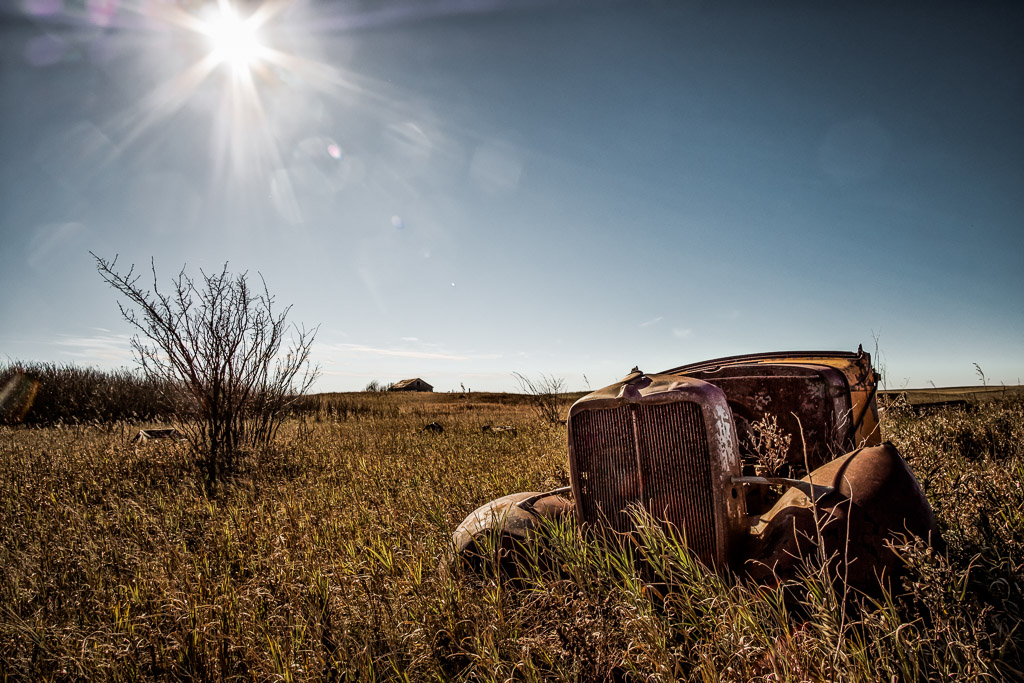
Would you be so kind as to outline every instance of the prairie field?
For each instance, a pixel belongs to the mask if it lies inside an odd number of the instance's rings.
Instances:
[[[809,564],[804,579],[784,592],[709,573],[670,539],[653,532],[638,540],[668,591],[655,592],[625,550],[601,545],[568,524],[549,529],[548,545],[559,571],[526,570],[514,583],[442,571],[453,528],[476,506],[509,492],[546,490],[568,484],[565,426],[542,421],[523,395],[477,394],[366,394],[319,395],[285,423],[273,447],[249,454],[240,475],[214,489],[204,486],[185,446],[171,441],[132,442],[142,423],[96,420],[86,424],[0,426],[0,669],[7,680],[635,680],[639,681],[1004,680],[1024,677],[1024,403],[1018,397],[917,415],[895,403],[886,409],[884,432],[910,462],[937,513],[948,548],[943,555],[909,542],[898,548],[909,569],[902,588],[873,601],[837,592],[822,571]],[[483,425],[514,425],[515,434],[484,433]],[[423,430],[430,422],[442,424],[443,433]]]

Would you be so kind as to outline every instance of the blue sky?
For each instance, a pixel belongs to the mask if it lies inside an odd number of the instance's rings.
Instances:
[[[265,56],[244,69],[216,63],[202,79],[186,82],[214,47],[188,26],[217,15],[200,3],[113,2],[20,0],[0,9],[0,283],[0,354],[8,358],[116,366],[131,363],[127,329],[88,252],[146,266],[152,256],[165,283],[180,267],[260,272],[296,322],[321,326],[314,355],[324,370],[318,390],[357,390],[369,382],[420,376],[441,389],[512,390],[512,372],[564,376],[572,388],[598,388],[638,365],[649,372],[718,356],[771,350],[879,348],[889,387],[977,384],[976,362],[992,382],[1021,383],[1024,371],[1024,10],[1010,3],[822,5],[818,3],[289,2],[258,29]],[[246,17],[261,6],[251,1],[238,11]]]

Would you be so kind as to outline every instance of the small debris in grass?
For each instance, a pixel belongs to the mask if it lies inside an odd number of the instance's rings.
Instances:
[[[161,428],[159,429],[148,429],[140,430],[133,440],[135,443],[161,439],[172,439],[178,441],[183,441],[187,439],[176,429],[172,428]]]
[[[518,435],[516,427],[510,425],[502,426],[484,425],[482,428],[482,433],[501,434],[512,436]]]

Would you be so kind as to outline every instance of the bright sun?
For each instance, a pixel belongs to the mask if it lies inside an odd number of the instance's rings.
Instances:
[[[217,172],[240,180],[253,179],[273,182],[276,201],[295,203],[287,175],[280,181],[274,174],[284,167],[275,132],[282,126],[290,124],[290,118],[274,118],[290,103],[311,93],[307,88],[334,93],[340,88],[355,91],[354,85],[330,66],[275,48],[283,33],[277,16],[299,0],[191,0],[187,3],[162,1],[143,4],[157,20],[183,30],[185,41],[179,46],[192,52],[199,48],[198,59],[165,81],[158,84],[123,116],[125,146],[145,134],[152,127],[188,104],[201,87],[214,98],[205,97],[195,102],[196,107],[209,105],[213,135],[211,151]],[[336,160],[341,157],[340,148],[333,144],[326,147],[326,154]],[[276,97],[274,107],[264,107],[264,97]],[[284,91],[283,84],[288,84],[290,95],[286,100],[281,97]],[[217,71],[227,76],[208,83]],[[301,78],[288,78],[295,73]]]
[[[203,31],[209,39],[213,49],[212,57],[219,64],[225,64],[231,67],[237,72],[243,72],[255,66],[261,61],[264,50],[257,34],[257,27],[252,17],[243,20],[227,3],[221,3],[218,14],[206,23]]]

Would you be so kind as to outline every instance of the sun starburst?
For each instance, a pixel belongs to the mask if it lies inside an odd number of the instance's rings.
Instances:
[[[261,42],[258,32],[258,14],[245,18],[240,17],[234,7],[222,1],[212,18],[204,22],[202,32],[208,37],[212,50],[212,58],[218,64],[225,64],[237,72],[243,72],[257,66],[265,57],[267,49]]]
[[[141,23],[156,38],[147,44],[150,50],[167,50],[184,61],[183,67],[162,70],[161,78],[127,107],[114,114],[109,124],[118,147],[112,154],[134,148],[139,154],[150,151],[157,130],[183,110],[189,112],[190,128],[175,130],[191,138],[208,134],[208,190],[231,200],[269,197],[278,213],[294,225],[303,221],[289,168],[289,145],[312,134],[297,128],[304,120],[300,115],[308,105],[325,95],[380,101],[354,74],[302,54],[316,43],[306,31],[315,21],[304,7],[297,9],[295,0],[230,0],[212,0],[207,4],[150,3],[140,7]],[[321,153],[337,163],[343,158],[342,148],[327,135],[319,135],[325,140]]]

